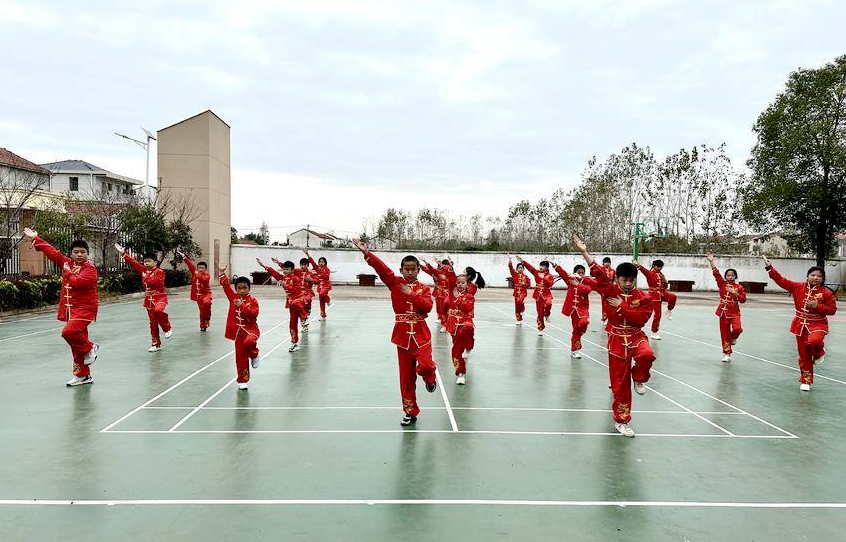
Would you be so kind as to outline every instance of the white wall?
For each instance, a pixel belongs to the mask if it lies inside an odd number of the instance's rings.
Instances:
[[[707,259],[701,256],[681,255],[641,255],[641,262],[648,267],[652,259],[659,258],[665,262],[664,273],[668,280],[695,280],[694,290],[717,290]],[[305,254],[300,250],[287,247],[232,245],[231,272],[237,275],[246,275],[260,269],[255,259],[260,258],[268,265],[272,265],[271,256],[281,261],[290,260],[296,263]],[[321,256],[327,257],[329,267],[333,270],[332,281],[336,283],[357,283],[357,275],[361,273],[372,274],[372,269],[364,261],[361,252],[350,250],[313,249],[312,254],[315,260]],[[482,273],[487,283],[497,287],[507,287],[507,255],[500,253],[459,253],[451,255],[458,268],[471,266]],[[741,281],[768,282],[767,291],[776,291],[776,287],[766,273],[760,257],[742,256],[722,257],[716,256],[715,262],[722,272],[729,267],[737,269]],[[773,259],[773,264],[784,276],[797,280],[804,278],[808,268],[815,264],[811,259]],[[578,263],[584,264],[583,258],[577,254],[541,255],[520,255],[535,266],[542,259],[551,259],[569,271]],[[846,283],[846,261],[841,260],[827,264],[826,269],[828,283]],[[400,260],[409,252],[403,251],[375,251],[393,269],[398,269]],[[611,257],[614,266],[623,261],[630,261],[631,255],[596,254],[597,261],[607,255]],[[414,253],[434,263],[436,255],[431,253]],[[421,273],[422,281],[431,284],[431,280],[425,273]]]

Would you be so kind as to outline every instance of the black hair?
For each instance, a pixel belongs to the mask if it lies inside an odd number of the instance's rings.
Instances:
[[[319,258],[318,259],[318,263],[319,265],[321,261],[326,264],[328,265],[328,261],[325,257],[321,257]]]
[[[204,261],[201,261],[197,263],[197,266],[201,266],[200,265],[207,267],[205,268],[208,268],[208,264]]]
[[[636,278],[638,274],[638,268],[633,264],[629,262],[623,262],[617,266],[616,271],[617,277],[626,278]]]
[[[652,266],[661,269],[664,267],[664,263],[662,260],[658,259],[657,259],[652,262]]]
[[[441,261],[442,266],[443,265],[450,265],[450,263],[448,259],[445,259]]]
[[[250,279],[245,276],[238,276],[234,281],[235,288],[237,285],[242,283],[247,284],[248,287],[251,287],[251,284]]]
[[[401,261],[401,267],[405,265],[404,264],[408,262],[412,262],[418,266],[419,268],[419,260],[413,255],[406,255]]]
[[[73,251],[73,249],[78,247],[80,248],[84,248],[87,252],[91,252],[89,246],[87,242],[83,240],[73,240],[70,246],[70,250]]]
[[[300,265],[309,265],[310,262],[308,258],[301,258],[299,261]]]
[[[576,273],[581,269],[583,271],[585,271],[585,269],[584,265],[578,264],[574,267],[573,272]]]
[[[611,263],[611,258],[606,256],[606,257],[603,258],[602,263]]]
[[[516,267],[516,268],[520,268],[521,267],[525,268],[524,264],[522,263],[524,262],[519,262]]]
[[[735,276],[736,279],[738,276],[737,270],[733,268],[729,268],[725,270],[724,274],[724,278],[726,277],[729,272],[733,272]]]
[[[143,254],[143,259],[150,259],[156,261],[157,261],[157,254],[153,252],[147,252]]]
[[[481,274],[471,267],[467,267],[465,270],[465,274],[466,274],[469,282],[475,282],[476,286],[481,289],[485,287],[486,283],[484,279]]]
[[[282,268],[285,269],[294,269],[295,267],[294,263],[292,261],[288,260],[282,264]]]
[[[826,276],[825,269],[822,267],[818,266],[814,266],[810,268],[809,268],[806,274],[806,276],[810,275],[813,271],[818,271],[822,274],[823,280],[824,283],[826,280]]]
[[[548,268],[550,267],[550,262],[547,260],[542,260],[539,265],[542,266],[544,266]]]

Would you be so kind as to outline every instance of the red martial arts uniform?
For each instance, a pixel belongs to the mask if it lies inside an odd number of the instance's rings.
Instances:
[[[212,293],[210,287],[210,274],[207,272],[200,272],[189,257],[185,257],[184,261],[192,274],[190,299],[196,302],[199,308],[200,330],[206,330],[210,324],[212,300]]]
[[[382,281],[390,289],[392,306],[395,313],[395,323],[390,341],[397,346],[400,387],[404,413],[415,418],[420,412],[416,399],[416,375],[419,374],[428,387],[434,385],[436,378],[436,366],[432,356],[431,333],[425,319],[431,310],[433,303],[429,287],[418,281],[409,284],[404,277],[395,275],[386,264],[371,252],[365,256],[365,260],[376,272]],[[401,284],[407,284],[411,289],[411,293],[405,295],[401,289]]]
[[[738,283],[728,283],[715,266],[712,271],[718,285],[720,297],[720,303],[715,313],[719,318],[719,324],[723,354],[731,354],[733,345],[743,331],[741,326],[740,303],[745,303],[746,299],[745,287]],[[729,288],[734,288],[736,295],[729,294]]]
[[[813,370],[815,361],[825,355],[824,344],[824,339],[828,331],[828,323],[827,316],[836,314],[836,296],[830,289],[822,285],[812,287],[806,282],[794,282],[786,279],[778,273],[774,266],[767,268],[770,277],[782,288],[788,291],[794,300],[795,310],[795,316],[791,324],[790,332],[796,336],[799,360],[800,377],[799,382],[805,384],[812,384],[814,376]],[[818,305],[813,308],[807,306],[808,300],[815,300]]]
[[[597,281],[597,290],[607,298],[620,297],[623,301],[619,307],[608,306],[606,330],[608,334],[609,372],[614,399],[612,409],[615,422],[627,423],[631,420],[632,390],[632,380],[643,384],[650,379],[650,369],[655,358],[647,338],[642,329],[650,317],[652,310],[653,298],[650,294],[635,288],[625,294],[616,283],[610,281],[600,265],[595,262],[590,267],[591,274]]]
[[[593,278],[576,275],[569,275],[560,265],[554,268],[568,286],[567,292],[562,310],[562,314],[571,318],[572,325],[571,346],[571,351],[576,352],[582,349],[581,338],[586,333],[589,323],[589,293],[597,288],[597,283]],[[569,283],[571,278],[579,279],[579,284],[575,286]]]
[[[303,287],[303,291],[305,298],[304,306],[306,311],[306,316],[310,315],[311,312],[313,299],[315,295],[314,287],[316,284],[316,280],[313,272],[306,267],[305,270],[301,267],[295,271],[299,271],[302,281]]]
[[[647,269],[643,265],[638,265],[639,270],[646,277],[650,292],[655,302],[653,305],[653,316],[651,330],[654,334],[659,331],[662,314],[662,301],[666,301],[668,306],[668,311],[672,311],[676,304],[677,296],[667,290],[668,283],[665,277],[661,271]]]
[[[259,314],[259,305],[257,300],[250,295],[242,297],[235,292],[225,274],[221,274],[218,279],[230,304],[225,331],[225,338],[235,341],[235,356],[237,379],[237,383],[247,383],[250,379],[250,360],[257,357],[259,353],[257,342],[260,336],[260,331],[257,324],[257,318]],[[235,301],[241,299],[241,304],[236,306]]]
[[[286,302],[285,307],[289,309],[290,314],[289,325],[289,330],[292,344],[297,344],[299,337],[298,323],[301,321],[305,322],[308,317],[306,309],[306,296],[302,272],[296,268],[291,274],[286,275],[266,265],[265,269],[270,275],[280,283],[286,293]]]
[[[98,296],[98,273],[96,268],[89,260],[79,266],[40,237],[34,237],[32,243],[34,248],[42,253],[56,265],[62,269],[62,282],[57,319],[66,323],[61,333],[62,338],[69,344],[73,358],[72,370],[75,377],[84,377],[90,375],[90,367],[84,364],[84,358],[94,345],[89,339],[88,328],[90,323],[96,321],[99,303]]]
[[[165,271],[157,266],[150,271],[128,254],[124,254],[124,259],[134,270],[140,274],[145,291],[145,298],[142,306],[147,309],[153,347],[159,347],[161,343],[159,329],[165,332],[171,331],[171,327],[166,309],[168,302],[168,298],[165,288]]]
[[[331,270],[326,266],[321,266],[309,256],[309,261],[313,268],[313,276],[317,284],[317,289],[320,307],[320,315],[322,318],[326,318],[326,307],[331,301],[329,293],[332,288],[330,278]]]
[[[441,327],[446,328],[447,312],[447,304],[450,293],[450,278],[451,268],[442,264],[437,267],[426,265],[421,266],[421,269],[433,278],[435,285],[433,292],[436,311]]]
[[[542,273],[527,262],[523,261],[524,268],[532,274],[535,280],[535,287],[533,297],[536,303],[537,313],[537,326],[539,331],[545,329],[544,319],[550,317],[553,298],[551,288],[555,279],[553,275],[549,273]]]
[[[453,292],[448,299],[448,307],[447,330],[453,338],[452,359],[456,375],[466,374],[466,368],[464,356],[464,352],[472,350],[474,345],[474,325],[473,320],[475,299],[469,288],[464,292],[459,293],[456,297]]]
[[[509,261],[508,265],[514,287],[513,290],[513,294],[515,305],[515,311],[516,319],[518,322],[523,320],[522,314],[525,310],[525,300],[530,283],[528,276],[521,272],[517,272],[510,261]]]

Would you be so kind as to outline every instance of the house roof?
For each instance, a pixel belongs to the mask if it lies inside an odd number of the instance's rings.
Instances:
[[[331,240],[338,239],[334,235],[326,233],[319,233],[309,229],[302,228],[289,234],[289,236],[294,235],[301,232],[307,232],[309,234],[321,239]]]
[[[206,113],[209,113],[219,120],[228,127],[231,128],[231,126],[220,118],[219,116],[209,109],[201,112],[193,116],[187,118],[165,127],[158,130],[160,132],[176,126],[183,123],[198,117]]]
[[[29,161],[14,153],[4,148],[0,148],[0,166],[5,166],[11,168],[47,175],[49,175],[50,171],[34,163]]]
[[[72,159],[43,164],[41,165],[52,173],[70,174],[75,173],[90,175],[98,175],[136,185],[143,185],[142,181],[113,173],[105,169],[82,160]]]

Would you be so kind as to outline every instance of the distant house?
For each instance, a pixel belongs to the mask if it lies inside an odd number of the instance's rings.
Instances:
[[[89,163],[82,160],[65,160],[41,165],[52,174],[49,187],[50,192],[70,195],[81,200],[101,199],[104,193],[112,200],[129,199],[138,190],[143,188],[143,182],[138,180],[114,173]]]
[[[784,236],[785,232],[782,230],[771,231],[771,232],[752,234],[744,236],[748,246],[749,255],[759,255],[764,254],[775,257],[785,257],[792,256],[793,252]]]
[[[296,247],[337,247],[342,240],[329,233],[322,233],[309,229],[303,228],[288,234],[288,245]]]
[[[397,248],[397,242],[393,240],[383,237],[369,237],[366,243],[369,249],[378,250],[392,250]]]

